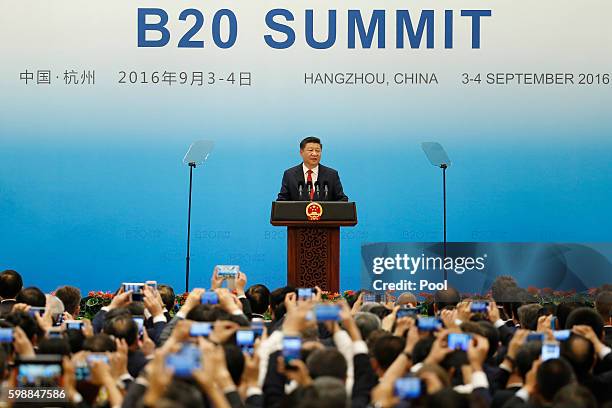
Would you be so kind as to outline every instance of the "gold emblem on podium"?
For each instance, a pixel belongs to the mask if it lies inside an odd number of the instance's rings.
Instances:
[[[321,217],[323,213],[323,208],[320,204],[315,202],[310,202],[306,207],[306,214],[308,218],[308,220],[314,221],[318,221]]]

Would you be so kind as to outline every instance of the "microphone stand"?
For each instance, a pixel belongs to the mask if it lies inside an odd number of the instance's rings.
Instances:
[[[441,164],[440,167],[443,171],[443,250],[444,260],[446,260],[447,252],[447,226],[446,203],[446,174],[447,164]],[[447,282],[447,271],[444,267],[444,281]]]
[[[188,216],[187,244],[186,264],[185,287],[185,291],[189,293],[189,284],[190,262],[190,229],[191,219],[192,197],[192,186],[193,170],[196,166],[196,162],[190,162],[189,165],[190,172],[189,185],[189,193]]]

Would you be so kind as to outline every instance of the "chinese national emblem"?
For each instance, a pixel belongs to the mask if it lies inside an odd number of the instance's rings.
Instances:
[[[308,218],[308,220],[314,221],[318,221],[321,217],[323,213],[323,209],[321,205],[320,204],[315,202],[310,202],[306,207],[306,214]]]

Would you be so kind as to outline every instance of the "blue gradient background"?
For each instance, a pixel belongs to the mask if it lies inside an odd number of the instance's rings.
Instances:
[[[362,243],[436,241],[442,236],[441,173],[427,162],[419,142],[434,140],[443,144],[454,163],[448,172],[448,240],[453,241],[587,242],[610,241],[612,188],[611,87],[461,87],[460,72],[519,71],[611,72],[611,28],[604,18],[612,8],[609,2],[592,1],[601,13],[585,21],[586,11],[574,2],[554,2],[546,0],[525,17],[526,1],[508,6],[499,1],[469,3],[469,8],[493,8],[495,19],[483,27],[483,50],[473,51],[459,45],[456,50],[347,50],[345,45],[321,53],[298,45],[284,52],[267,49],[261,40],[264,12],[278,4],[238,2],[235,7],[241,29],[237,46],[230,50],[137,49],[134,44],[136,7],[166,4],[111,1],[88,9],[73,9],[77,3],[3,2],[0,29],[4,52],[0,75],[0,267],[20,270],[27,285],[34,284],[47,291],[67,282],[84,289],[114,290],[120,282],[154,279],[183,290],[184,280],[188,170],[180,161],[193,139],[213,139],[217,144],[207,163],[194,171],[191,286],[207,286],[214,264],[239,264],[249,277],[249,283],[262,282],[273,288],[284,284],[286,272],[286,233],[269,225],[270,203],[277,195],[283,170],[299,162],[297,143],[306,135],[318,135],[324,142],[323,163],[339,170],[347,195],[358,204],[359,225],[342,230],[341,289],[358,287]],[[249,88],[172,88],[117,85],[118,70],[253,71],[254,85]],[[312,71],[438,72],[439,87],[304,87],[302,74]],[[96,69],[95,87],[26,86],[17,79],[26,70]],[[205,6],[194,1],[162,6],[171,12],[192,6],[220,9],[221,1]],[[429,2],[400,2],[396,8],[428,8]],[[290,6],[297,13],[312,4],[302,0]],[[457,2],[441,1],[437,8],[460,8]],[[355,1],[350,8],[373,8],[368,2]],[[555,22],[545,30],[528,23]],[[515,30],[530,30],[528,36],[517,38]],[[314,8],[329,9],[328,3],[316,2]],[[29,17],[29,29],[19,22]],[[66,32],[62,24],[74,24]]]

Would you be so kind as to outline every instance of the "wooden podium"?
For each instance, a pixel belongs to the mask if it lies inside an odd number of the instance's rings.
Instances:
[[[287,284],[297,287],[311,287],[318,286],[323,290],[333,292],[339,292],[340,226],[353,226],[357,224],[356,206],[354,202],[318,202],[296,201],[276,201],[272,203],[271,218],[271,224],[275,226],[287,226]]]

